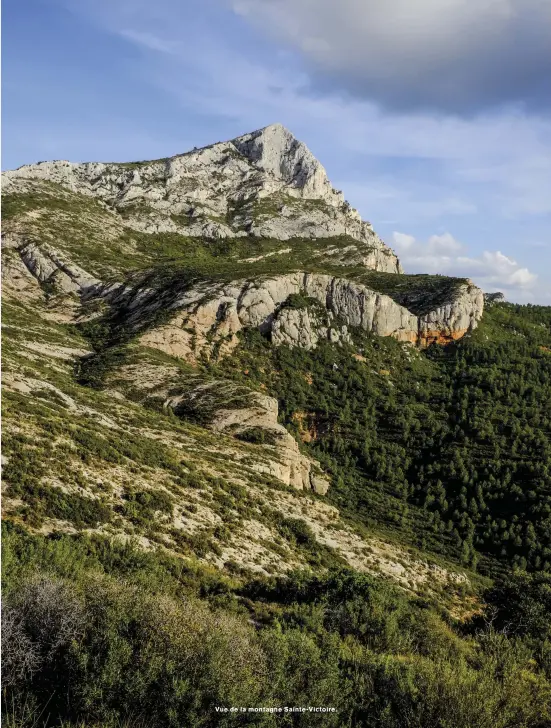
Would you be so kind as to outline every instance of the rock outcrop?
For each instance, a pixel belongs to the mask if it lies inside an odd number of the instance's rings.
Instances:
[[[328,275],[298,272],[251,281],[238,281],[227,284],[203,284],[185,291],[169,304],[177,312],[170,323],[150,330],[142,336],[142,343],[162,350],[169,354],[193,361],[202,354],[228,354],[239,342],[237,334],[244,328],[253,327],[270,336],[274,344],[285,344],[312,350],[322,338],[332,341],[348,340],[350,326],[381,336],[389,336],[424,348],[434,342],[445,343],[458,339],[476,327],[483,310],[483,292],[470,282],[460,283],[449,299],[426,314],[418,315],[399,304],[389,296],[371,289],[361,283]],[[136,321],[159,303],[159,298],[152,293],[149,297],[139,291],[137,300],[127,303]],[[292,300],[293,296],[299,296],[298,306]]]
[[[347,236],[353,241],[343,261],[342,250],[332,261],[358,264],[385,272],[402,272],[398,259],[373,230],[332,186],[323,167],[305,145],[278,123],[250,134],[162,160],[126,164],[114,163],[73,163],[66,161],[41,162],[3,173],[4,192],[17,192],[26,179],[40,179],[56,183],[73,191],[97,198],[122,215],[127,226],[145,232],[176,232],[191,236],[214,238],[249,236],[282,240],[297,238],[317,239]]]
[[[271,340],[274,345],[280,345],[297,346],[306,350],[314,349],[320,341],[325,340],[335,343],[343,341],[351,341],[346,324],[334,326],[334,315],[328,311],[325,316],[315,307],[307,307],[299,309],[286,307],[280,310],[274,318],[271,328]]]
[[[40,283],[48,284],[65,293],[75,293],[84,294],[97,288],[101,282],[71,261],[51,246],[46,244],[38,245],[34,243],[28,243],[19,249],[19,254],[26,267]]]
[[[446,344],[462,338],[468,332],[476,328],[484,310],[484,293],[470,281],[459,287],[453,299],[425,315],[419,318],[419,324],[417,344],[422,347],[426,347],[433,343]]]
[[[171,321],[161,326],[150,326],[141,339],[143,344],[193,362],[202,354],[228,354],[239,343],[238,334],[244,328],[257,328],[275,343],[312,349],[323,339],[336,343],[350,340],[349,327],[411,343],[423,348],[433,343],[445,344],[458,339],[477,326],[484,310],[484,293],[470,281],[460,282],[427,312],[420,315],[390,297],[358,281],[319,273],[296,272],[273,276],[262,276],[257,279],[217,283],[208,280],[162,292],[146,286],[133,288],[121,283],[104,284],[48,244],[25,243],[17,250],[21,261],[36,280],[59,292],[79,294],[82,298],[101,297],[116,307],[124,307],[126,323],[137,332],[161,312],[172,313]],[[23,281],[12,262],[6,269]],[[418,296],[409,296],[417,307],[422,300]]]
[[[165,406],[169,407],[177,414],[184,414],[196,419],[216,432],[232,435],[242,440],[263,445],[270,452],[260,460],[251,463],[252,468],[271,475],[287,485],[300,489],[313,490],[319,494],[326,494],[330,482],[323,476],[319,464],[302,454],[295,439],[278,421],[278,404],[276,399],[223,380],[204,380],[192,378],[186,387],[170,394],[165,401]]]

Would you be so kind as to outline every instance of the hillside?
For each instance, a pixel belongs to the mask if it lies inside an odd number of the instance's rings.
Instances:
[[[43,162],[3,174],[3,496],[6,627],[16,647],[7,653],[12,725],[120,725],[311,725],[311,715],[269,713],[235,716],[213,712],[217,706],[333,705],[339,712],[316,716],[320,726],[544,726],[551,720],[548,597],[551,562],[551,308],[496,302],[467,279],[404,274],[395,255],[331,185],[320,162],[282,126],[277,125],[165,160],[121,164]],[[500,627],[522,614],[517,630],[509,636]]]

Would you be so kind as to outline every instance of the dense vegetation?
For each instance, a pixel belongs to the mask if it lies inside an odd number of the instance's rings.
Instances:
[[[495,569],[495,560],[530,570],[551,571],[551,308],[496,303],[489,307],[479,328],[471,335],[448,347],[433,346],[423,355],[390,339],[360,336],[351,347],[319,346],[315,352],[272,346],[256,332],[249,332],[237,355],[241,358],[209,365],[210,370],[257,385],[264,383],[278,397],[283,421],[335,477],[329,496],[354,519],[368,525],[383,524],[403,532],[407,540],[415,539],[421,548],[451,555],[474,567],[482,554],[481,569]]]
[[[489,596],[493,609],[467,624],[454,623],[425,601],[407,598],[401,591],[375,578],[340,569],[317,575],[297,572],[284,578],[237,580],[201,565],[96,538],[62,535],[32,536],[19,527],[7,526],[4,532],[3,705],[7,726],[190,726],[358,726],[386,728],[544,728],[551,719],[551,633],[544,616],[549,608],[550,577],[521,574],[495,588]],[[270,711],[283,707],[327,706],[337,712],[313,714]],[[215,707],[267,707],[268,712],[219,713]]]

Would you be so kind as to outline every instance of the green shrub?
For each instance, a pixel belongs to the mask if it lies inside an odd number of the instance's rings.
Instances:
[[[252,444],[276,445],[280,437],[278,432],[261,427],[251,427],[238,433],[234,436],[239,440]]]

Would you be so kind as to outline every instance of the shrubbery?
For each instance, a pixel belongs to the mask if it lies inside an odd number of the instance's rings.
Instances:
[[[426,550],[454,557],[466,565],[497,573],[496,560],[532,570],[551,570],[551,308],[496,303],[486,312],[479,328],[472,334],[446,347],[434,346],[422,354],[395,341],[354,332],[354,347],[320,344],[313,352],[291,347],[273,347],[256,331],[247,331],[232,358],[209,364],[212,374],[267,388],[268,393],[278,398],[281,420],[333,477],[327,496],[352,520],[367,526],[386,527],[402,533],[403,540]]]
[[[215,713],[214,706],[334,706],[339,713],[316,715],[315,724],[327,728],[346,726],[389,728],[545,728],[551,719],[551,686],[542,668],[540,643],[474,623],[455,628],[425,604],[378,579],[345,570],[322,575],[300,572],[277,578],[233,581],[205,567],[192,568],[179,559],[138,550],[99,538],[31,536],[11,525],[4,535],[3,706],[9,726],[119,726],[123,724],[153,727],[267,726],[313,726],[312,715],[241,714],[236,716]]]

